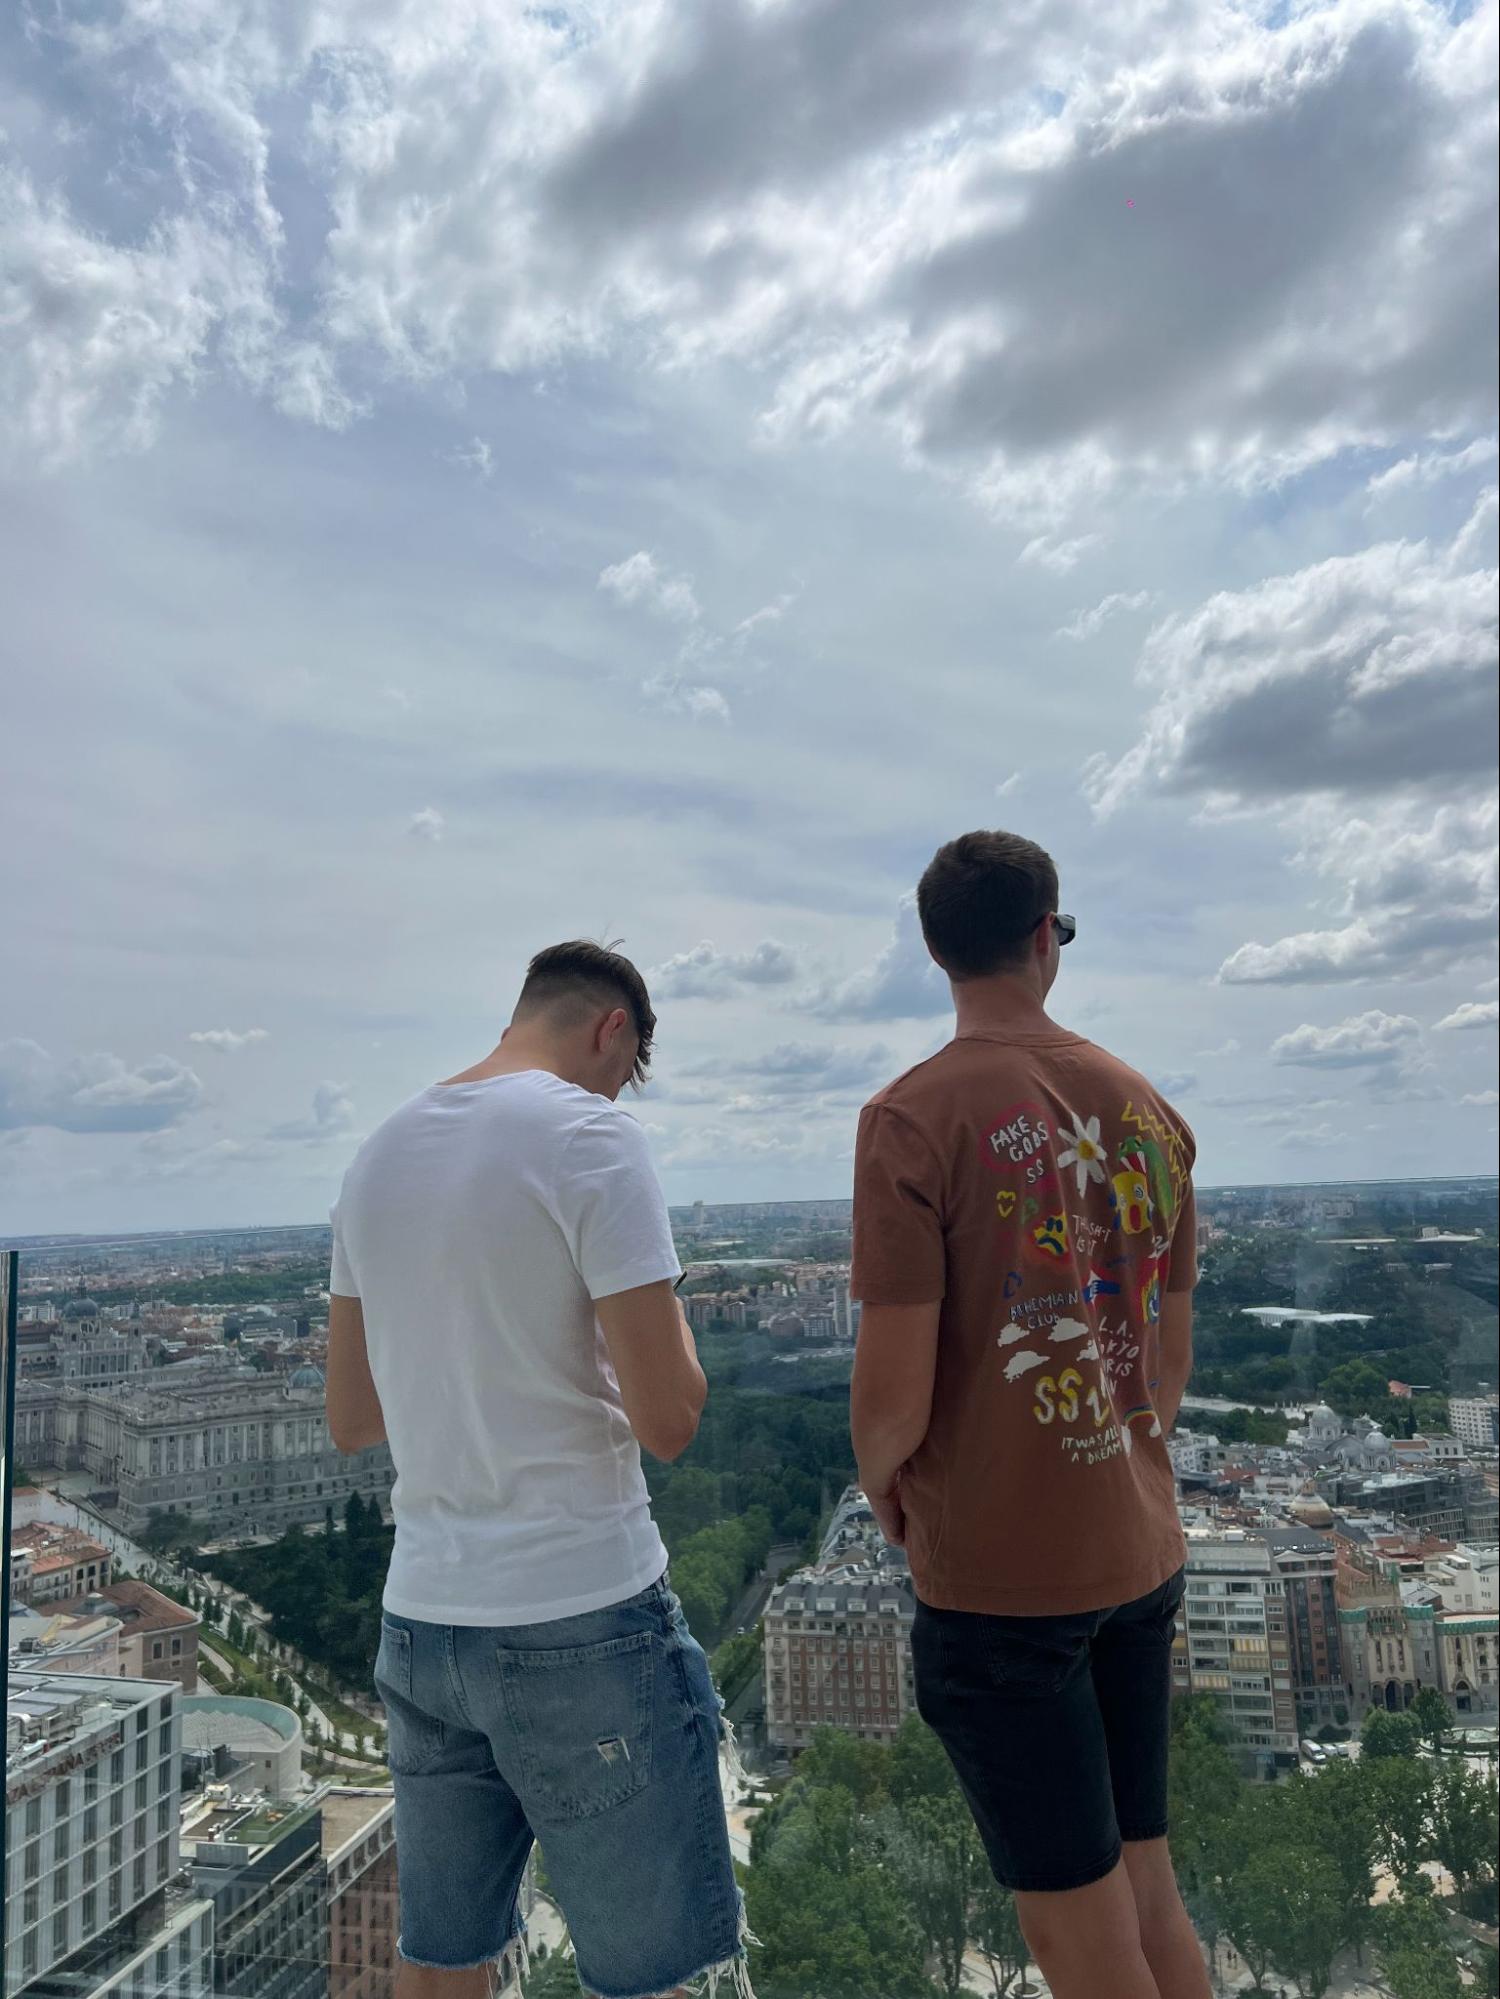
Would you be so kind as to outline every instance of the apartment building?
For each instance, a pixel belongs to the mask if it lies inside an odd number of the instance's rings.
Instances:
[[[1448,1400],[1449,1425],[1454,1437],[1471,1447],[1483,1450],[1494,1450],[1500,1443],[1500,1396],[1489,1394],[1469,1396],[1450,1396]]]
[[[104,1588],[111,1581],[111,1558],[108,1548],[79,1529],[44,1520],[13,1526],[9,1556],[10,1587],[13,1599],[34,1606],[62,1603]]]
[[[1220,1702],[1247,1769],[1267,1778],[1296,1761],[1298,1736],[1296,1692],[1286,1582],[1266,1536],[1241,1529],[1188,1526],[1186,1588],[1173,1651],[1174,1689],[1181,1693],[1212,1693]]]
[[[179,1867],[178,1790],[180,1731],[175,1685],[82,1675],[54,1675],[12,1671],[7,1686],[5,1921],[5,1990],[12,1993],[63,1965],[85,1947],[92,1962],[106,1962],[113,1953],[108,1935],[165,1891]]]
[[[808,1745],[817,1726],[841,1726],[863,1739],[889,1742],[916,1704],[910,1644],[916,1601],[908,1573],[859,1564],[827,1574],[807,1573],[777,1587],[765,1612],[766,1731],[771,1747],[791,1753]]]
[[[1283,1583],[1294,1693],[1299,1728],[1305,1732],[1347,1716],[1348,1696],[1336,1587],[1337,1559],[1332,1537],[1303,1528],[1266,1529],[1265,1538],[1276,1571]]]

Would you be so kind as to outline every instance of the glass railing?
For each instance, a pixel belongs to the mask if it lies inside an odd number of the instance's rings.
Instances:
[[[371,1679],[388,1548],[389,1451],[338,1454],[323,1422],[327,1229],[28,1243],[4,1256],[7,1743],[4,1999],[226,1994],[383,1999],[395,1989],[400,1861],[385,1725]],[[1402,1990],[1403,1965],[1438,1958],[1493,1991],[1495,1733],[1500,1687],[1495,1545],[1496,1183],[1471,1181],[1390,1188],[1201,1190],[1196,1372],[1172,1443],[1189,1559],[1173,1660],[1172,1851],[1217,1989]],[[697,1440],[678,1462],[645,1466],[676,1589],[734,1725],[721,1775],[759,1999],[1046,1992],[1007,1895],[997,1890],[948,1767],[915,1710],[912,1577],[854,1484],[847,1396],[859,1311],[849,1295],[847,1203],[673,1212],[688,1276],[682,1293],[711,1389]],[[565,1911],[551,1892],[544,1845],[533,1852],[520,1901],[523,1934],[497,1971],[497,1990],[550,1999],[578,1990]]]

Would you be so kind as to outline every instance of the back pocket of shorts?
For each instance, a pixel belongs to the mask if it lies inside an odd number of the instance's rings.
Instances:
[[[589,1819],[626,1802],[650,1781],[656,1640],[651,1632],[642,1633],[582,1646],[540,1650],[498,1648],[497,1661],[527,1793],[522,1802],[527,1814],[543,1824]]]
[[[420,1707],[413,1697],[412,1632],[384,1618],[375,1672],[375,1685],[386,1712],[389,1767],[394,1775],[417,1775],[436,1757],[446,1741],[443,1721]]]

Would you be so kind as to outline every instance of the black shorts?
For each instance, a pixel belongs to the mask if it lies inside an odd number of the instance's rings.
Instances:
[[[918,1711],[942,1741],[973,1814],[997,1882],[1015,1891],[1064,1891],[1107,1876],[1120,1860],[1122,1842],[1162,1838],[1167,1830],[1167,1761],[1174,1619],[1185,1588],[1181,1570],[1150,1594],[1122,1607],[1060,1616],[999,1616],[916,1607],[913,1651]]]

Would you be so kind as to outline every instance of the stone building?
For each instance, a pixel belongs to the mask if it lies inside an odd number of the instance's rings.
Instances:
[[[351,1458],[337,1452],[326,1429],[323,1374],[311,1365],[296,1370],[286,1382],[232,1362],[189,1363],[101,1386],[35,1379],[17,1386],[17,1454],[26,1463],[87,1470],[97,1483],[101,1508],[126,1534],[139,1535],[156,1515],[174,1511],[189,1514],[215,1536],[278,1533],[293,1522],[321,1520],[329,1506],[338,1511],[353,1492],[384,1501],[394,1477],[389,1450],[385,1444]]]

